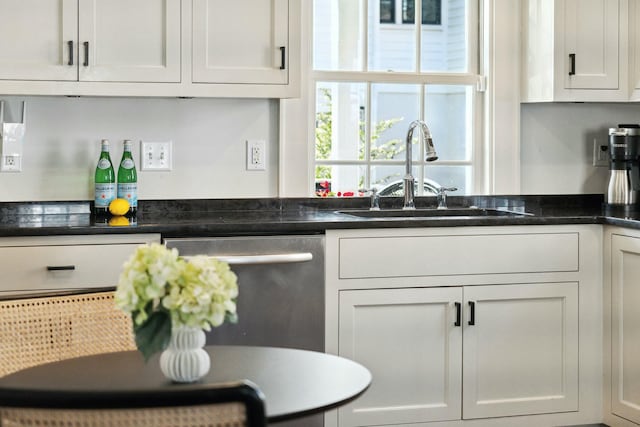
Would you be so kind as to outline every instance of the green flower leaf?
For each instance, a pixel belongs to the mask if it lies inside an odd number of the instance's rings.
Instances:
[[[154,354],[167,348],[169,344],[171,336],[171,327],[172,323],[170,314],[165,310],[159,310],[151,313],[147,320],[141,325],[134,326],[135,338],[136,345],[138,349],[143,355],[145,362]]]
[[[231,323],[235,323],[234,324],[238,322],[238,317],[237,313],[231,313],[227,312],[225,316],[225,320]]]

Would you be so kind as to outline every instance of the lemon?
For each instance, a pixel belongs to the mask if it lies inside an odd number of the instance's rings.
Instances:
[[[111,226],[126,226],[131,225],[129,221],[126,217],[117,215],[119,216],[113,216],[109,219],[108,224]]]
[[[109,207],[109,212],[113,215],[122,215],[126,214],[129,210],[130,206],[129,202],[125,199],[120,198],[116,198],[110,202]]]

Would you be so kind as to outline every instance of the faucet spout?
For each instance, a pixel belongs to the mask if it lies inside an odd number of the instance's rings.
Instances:
[[[419,128],[424,142],[425,152],[425,160],[429,162],[437,160],[438,156],[437,156],[430,131],[426,123],[421,120],[416,120],[411,122],[406,137],[406,156],[404,184],[404,200],[403,209],[415,209],[414,196],[415,198],[415,179],[412,174],[412,141],[415,128]]]

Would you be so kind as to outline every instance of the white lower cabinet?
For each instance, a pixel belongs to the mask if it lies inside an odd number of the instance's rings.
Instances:
[[[610,257],[605,263],[607,267],[605,278],[605,286],[610,310],[605,318],[606,332],[605,349],[610,349],[610,357],[606,364],[605,412],[611,418],[604,420],[612,426],[624,426],[640,424],[640,357],[640,293],[640,232],[614,228],[606,234]]]
[[[349,290],[340,292],[340,354],[364,364],[370,369],[375,380],[366,394],[352,404],[339,410],[340,426],[353,426],[425,422],[569,411],[577,411],[578,407],[578,283],[560,283],[430,288]]]
[[[601,278],[602,228],[585,226],[528,226],[524,227],[462,227],[422,229],[346,230],[326,232],[326,351],[358,361],[372,372],[372,385],[361,397],[325,416],[325,427],[370,426],[555,426],[597,423],[602,421],[601,401],[602,397],[602,309]]]
[[[462,417],[465,419],[578,411],[578,282],[561,283],[537,283],[513,285],[469,286],[464,288],[464,305],[468,307],[469,321],[464,323],[463,344],[463,404]]]
[[[0,284],[0,295],[17,294],[75,289],[107,287],[115,287],[124,264],[140,244],[156,242],[160,242],[160,234],[123,234],[121,235],[88,235],[68,236],[8,237],[0,238],[0,268],[3,278]]]
[[[462,302],[462,288],[410,288],[404,289],[349,290],[340,292],[340,355],[358,361],[371,370],[374,380],[368,391],[353,403],[339,410],[340,426],[355,426],[385,424],[412,423],[422,421],[449,420],[459,418],[461,407],[462,349],[462,328],[454,326],[456,316],[454,304]]]

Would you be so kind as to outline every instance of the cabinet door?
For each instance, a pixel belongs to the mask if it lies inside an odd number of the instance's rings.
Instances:
[[[15,80],[44,80],[73,81],[77,80],[77,0],[44,1],[38,0],[0,0],[0,79]]]
[[[374,379],[366,393],[352,403],[340,409],[338,414],[340,427],[353,426],[410,423],[459,419],[461,408],[461,327],[455,326],[457,315],[456,304],[461,302],[462,292],[460,287],[448,288],[425,288],[340,291],[339,300],[339,354],[361,363],[371,371]]]
[[[564,0],[559,3],[559,7],[564,7],[564,14],[563,27],[559,30],[564,31],[565,41],[565,60],[564,64],[565,88],[572,89],[617,89],[619,84],[619,0]],[[570,56],[573,55],[573,61]]]
[[[578,283],[546,283],[539,284],[481,286],[468,286],[464,288],[465,309],[469,312],[464,327],[464,350],[463,415],[464,419],[573,411],[578,411]]]
[[[269,84],[288,84],[288,0],[238,0],[233,2],[218,0],[193,0],[193,36],[192,81],[200,83],[246,83]]]
[[[180,25],[180,0],[137,0],[133,2],[126,0],[80,0],[79,21],[79,77],[80,81],[149,82],[180,82],[180,42],[181,38]]]
[[[634,0],[629,2],[629,23],[630,53],[630,62],[629,64],[631,76],[631,88],[636,94],[632,100],[637,102],[638,98],[638,91],[640,91],[640,27],[635,23],[640,22],[640,1]]]
[[[612,369],[612,400],[611,405],[613,414],[640,424],[640,357],[640,312],[638,308],[640,300],[640,238],[612,235],[612,244],[611,282],[612,286],[612,355],[611,359]]]

